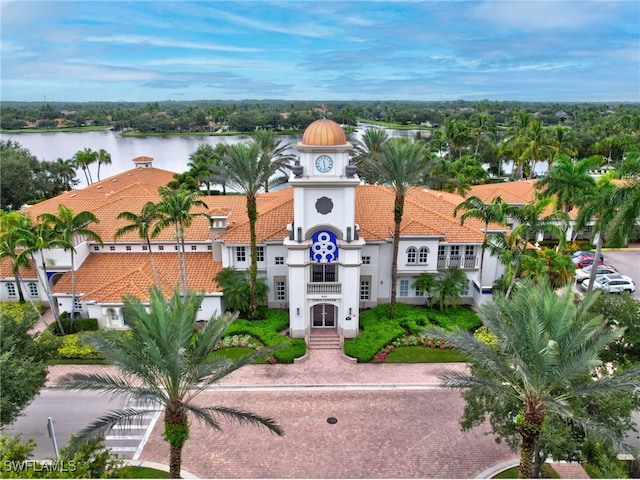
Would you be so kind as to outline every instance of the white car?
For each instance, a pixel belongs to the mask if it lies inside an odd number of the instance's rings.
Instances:
[[[575,273],[576,281],[579,283],[584,280],[589,278],[592,270],[592,264],[581,269],[577,269]],[[618,274],[618,272],[614,267],[605,265],[599,265],[595,276],[605,275]]]
[[[604,275],[596,278],[594,285],[594,289],[601,289],[604,291],[612,293],[620,293],[624,291],[635,292],[635,284],[631,278],[627,276],[614,274],[616,275]],[[589,279],[587,279],[582,282],[582,289],[586,291],[588,287]]]

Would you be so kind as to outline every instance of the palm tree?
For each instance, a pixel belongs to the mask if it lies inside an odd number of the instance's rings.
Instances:
[[[481,139],[484,134],[495,140],[495,136],[497,129],[494,117],[490,114],[479,112],[471,116],[470,123],[471,129],[476,138],[475,155],[478,154]]]
[[[76,251],[74,245],[77,237],[93,240],[103,245],[101,237],[87,226],[92,223],[99,223],[99,221],[93,213],[88,211],[82,211],[75,215],[71,209],[63,205],[58,205],[58,210],[57,215],[50,213],[43,213],[38,216],[39,220],[50,225],[54,233],[54,240],[61,243],[66,251],[67,247],[70,250],[72,286],[71,328],[72,331],[75,313],[76,295],[75,258]]]
[[[576,140],[572,130],[568,128],[558,125],[549,131],[549,150],[552,156],[548,159],[550,164],[556,160],[561,154],[569,157],[575,157],[577,154],[577,150],[575,145]]]
[[[85,177],[87,181],[87,185],[91,185],[93,182],[90,171],[89,166],[97,161],[97,152],[92,151],[90,148],[84,148],[86,149],[77,152],[73,157],[74,163],[84,171]]]
[[[52,312],[61,334],[65,336],[65,331],[61,322],[56,302],[52,295],[49,280],[47,264],[44,254],[45,249],[55,248],[72,249],[72,244],[56,237],[55,233],[49,224],[43,222],[37,225],[31,225],[26,228],[18,229],[20,237],[20,244],[24,249],[20,252],[19,257],[24,256],[29,256],[36,264],[36,256],[39,252],[40,259],[40,263],[44,277],[40,278],[40,270],[36,269],[41,284],[45,290],[49,303]]]
[[[111,335],[87,334],[86,341],[104,354],[108,362],[120,369],[120,375],[71,373],[61,378],[58,384],[61,388],[98,391],[139,401],[148,408],[139,409],[125,408],[109,412],[82,430],[75,439],[76,444],[92,438],[104,436],[116,423],[131,424],[143,415],[156,411],[155,404],[164,408],[164,437],[170,446],[170,478],[180,478],[182,449],[189,436],[189,416],[221,432],[220,417],[246,424],[262,426],[281,437],[284,433],[274,420],[248,412],[222,406],[203,406],[194,402],[198,394],[239,368],[268,353],[264,349],[234,361],[211,352],[225,330],[237,317],[229,314],[211,318],[202,328],[194,333],[194,325],[203,297],[190,293],[182,298],[176,286],[173,298],[166,302],[161,290],[154,286],[150,291],[149,313],[139,299],[129,298],[125,300],[124,313],[129,329],[126,336],[114,331]]]
[[[216,152],[213,146],[209,144],[200,144],[196,149],[196,151],[189,156],[190,161],[187,165],[189,168],[189,174],[207,186],[207,195],[211,195],[211,186],[215,169],[221,161],[221,157]]]
[[[545,215],[545,211],[552,207],[554,203],[553,199],[549,197],[543,197],[534,202],[523,205],[513,210],[513,217],[520,223],[511,231],[511,236],[518,239],[515,244],[521,255],[527,249],[531,241],[535,240],[537,236],[546,234],[559,239],[559,248],[562,248],[566,240],[565,237],[569,222],[569,216],[564,212],[555,210]],[[516,263],[514,275],[506,295],[509,296],[510,293],[518,276],[519,263]]]
[[[181,276],[182,290],[183,296],[188,293],[187,276],[186,250],[185,248],[186,230],[191,224],[196,215],[190,212],[195,207],[201,207],[208,208],[205,202],[197,198],[203,194],[199,190],[191,191],[183,187],[174,190],[167,186],[158,188],[161,196],[161,200],[156,206],[156,213],[158,218],[150,237],[155,237],[164,229],[170,226],[175,227],[175,233],[176,243],[178,247],[178,256],[179,268]]]
[[[622,244],[632,238],[638,230],[638,221],[640,218],[640,179],[632,179],[620,187],[613,195],[612,202],[616,207],[616,214],[609,228],[608,234],[614,243]]]
[[[372,176],[372,172],[369,172],[368,163],[377,161],[382,154],[382,148],[389,139],[387,132],[383,129],[373,128],[367,128],[363,134],[361,140],[354,140],[354,148],[352,156],[352,161],[356,166],[358,171],[359,177],[367,183],[376,183],[376,178]]]
[[[483,243],[481,249],[481,255],[479,273],[479,286],[482,292],[483,280],[483,272],[485,249],[486,251],[489,226],[492,222],[502,225],[506,225],[507,217],[511,207],[502,200],[501,196],[495,197],[489,204],[485,204],[478,196],[473,196],[468,198],[457,206],[454,210],[453,215],[455,218],[461,209],[466,210],[461,217],[461,225],[463,225],[467,218],[474,218],[484,222],[485,226],[483,233]]]
[[[536,183],[536,187],[543,196],[555,196],[558,204],[567,214],[575,207],[579,205],[584,197],[589,195],[595,186],[595,180],[588,174],[594,165],[594,158],[592,157],[578,161],[573,160],[565,155],[559,155],[551,166],[544,178]]]
[[[518,111],[511,120],[508,126],[505,138],[505,147],[511,154],[514,161],[514,172],[516,167],[518,168],[517,175],[519,179],[523,178],[523,174],[524,164],[522,159],[523,147],[523,140],[526,131],[533,120],[533,116],[529,112],[523,111]]]
[[[99,182],[100,180],[100,168],[102,164],[106,165],[110,165],[112,162],[111,155],[104,149],[100,149],[96,154],[96,159],[98,164],[97,177]]]
[[[437,276],[435,284],[433,288],[434,292],[434,296],[437,300],[440,310],[447,310],[448,306],[457,302],[461,295],[468,285],[468,279],[465,273],[458,267],[452,267],[441,274]]]
[[[114,239],[117,239],[130,232],[137,232],[139,238],[145,242],[149,253],[152,270],[156,281],[156,285],[160,288],[161,282],[152,251],[151,238],[153,224],[158,220],[158,216],[157,212],[158,206],[152,202],[147,202],[143,207],[140,214],[136,214],[132,212],[126,211],[120,213],[116,218],[126,220],[132,222],[120,228],[114,233]]]
[[[414,185],[422,179],[430,167],[423,143],[411,141],[405,138],[393,138],[383,145],[381,155],[373,158],[367,163],[377,179],[379,183],[389,185],[394,193],[394,228],[390,308],[390,319],[395,316],[398,269],[398,254],[400,238],[400,231],[404,210],[405,197],[409,186]]]
[[[287,168],[290,168],[291,163],[296,157],[292,154],[284,153],[290,148],[290,144],[283,144],[281,140],[278,140],[276,133],[272,130],[260,129],[253,133],[254,140],[260,145],[260,155],[274,165],[274,173],[281,172],[282,176],[274,181],[278,185],[286,183],[288,178]],[[269,192],[269,179],[267,179],[264,188],[264,192]]]
[[[25,299],[22,287],[22,280],[20,274],[20,270],[29,266],[29,262],[26,256],[20,257],[22,237],[20,229],[30,228],[30,218],[18,212],[8,212],[0,211],[0,259],[9,258],[11,265],[12,272],[14,276],[19,298],[19,303],[25,303]]]
[[[547,131],[540,120],[533,120],[524,131],[520,140],[522,149],[520,160],[530,162],[529,178],[535,178],[535,166],[538,161],[549,157],[551,153]]]
[[[248,219],[249,219],[251,260],[249,271],[250,282],[249,309],[249,317],[252,319],[256,318],[257,308],[257,246],[256,225],[258,217],[257,197],[275,171],[282,167],[276,162],[272,162],[270,158],[261,154],[261,145],[255,141],[249,144],[237,144],[230,146],[224,159],[224,167],[229,183],[245,196]]]
[[[601,177],[592,193],[581,206],[576,223],[576,230],[584,228],[589,222],[593,222],[592,233],[597,239],[596,243],[595,258],[599,258],[604,241],[604,236],[609,236],[613,242],[620,243],[626,240],[628,236],[637,229],[637,223],[640,216],[640,184],[636,180],[618,189],[608,178]],[[587,292],[592,290],[596,275],[597,269],[593,268],[589,280]]]
[[[592,294],[577,304],[571,289],[559,295],[546,283],[535,284],[524,280],[522,286],[515,291],[511,298],[496,293],[493,302],[479,307],[479,313],[486,328],[496,338],[497,346],[492,347],[463,330],[448,332],[438,330],[432,334],[442,339],[467,356],[471,368],[470,373],[457,372],[447,373],[441,377],[443,385],[481,396],[490,405],[502,405],[514,403],[519,406],[519,411],[513,414],[520,438],[520,479],[535,476],[534,461],[542,427],[553,417],[570,422],[601,438],[621,444],[621,438],[609,432],[606,425],[596,425],[587,412],[578,410],[570,400],[593,398],[604,393],[630,394],[637,386],[638,370],[613,375],[599,369],[597,376],[595,370],[603,364],[598,354],[609,345],[621,337],[623,331],[610,329],[602,317],[590,315],[589,309],[597,297]],[[495,414],[488,409],[489,416]]]

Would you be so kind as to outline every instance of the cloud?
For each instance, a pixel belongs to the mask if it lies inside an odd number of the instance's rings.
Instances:
[[[168,40],[146,36],[122,35],[115,35],[113,36],[91,36],[86,38],[86,42],[94,42],[108,44],[130,44],[135,45],[168,48],[221,51],[232,52],[259,52],[263,49],[256,48],[238,47],[226,45],[220,45],[208,43],[191,42],[172,40]]]

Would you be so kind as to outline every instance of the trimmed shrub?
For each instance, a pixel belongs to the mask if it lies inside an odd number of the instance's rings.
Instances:
[[[44,313],[45,309],[41,302],[34,302],[34,305],[30,302],[21,303],[17,302],[2,302],[0,305],[0,312],[7,315],[11,316],[13,318],[23,318],[25,312],[31,312],[35,306],[39,313]]]
[[[276,360],[282,363],[292,363],[293,359],[304,355],[306,351],[306,343],[301,339],[290,339],[286,336],[280,333],[289,327],[289,320],[287,312],[280,310],[265,310],[265,319],[251,321],[242,319],[238,319],[229,326],[225,332],[224,337],[236,335],[249,335],[256,338],[266,346],[272,346],[281,345],[281,347],[274,351],[273,356]]]
[[[99,330],[97,318],[78,318],[73,321],[73,331],[71,331],[71,321],[67,316],[63,318],[62,314],[60,319],[65,332],[65,334],[73,334],[86,331],[95,331]],[[57,322],[53,322],[46,328],[56,335],[61,335]]]
[[[368,362],[374,360],[377,354],[382,353],[389,354],[383,350],[396,341],[403,342],[405,337],[412,338],[424,338],[430,326],[439,326],[446,329],[458,327],[472,331],[479,327],[482,323],[480,317],[474,312],[462,307],[451,307],[446,311],[435,310],[403,304],[397,304],[396,318],[389,319],[389,305],[385,304],[362,312],[360,316],[360,326],[362,331],[357,338],[346,341],[344,345],[345,354],[355,358],[360,362]],[[425,346],[435,346],[424,343]],[[443,348],[440,344],[436,348]],[[376,361],[381,361],[379,357]]]
[[[65,359],[96,360],[101,360],[105,358],[102,354],[97,351],[90,345],[82,342],[82,333],[78,334],[73,334],[62,336],[62,343],[58,350],[56,358]]]
[[[50,329],[47,329],[41,333],[40,333],[35,336],[35,345],[38,350],[46,360],[57,358],[58,354],[58,350],[62,344],[63,340],[63,337],[53,334]]]
[[[429,310],[427,315],[431,322],[432,323],[447,330],[457,327],[470,331],[473,331],[482,325],[482,321],[478,315],[473,311],[460,306],[450,308],[445,312],[443,311]]]

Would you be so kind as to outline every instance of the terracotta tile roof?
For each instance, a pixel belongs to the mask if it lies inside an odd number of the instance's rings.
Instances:
[[[458,204],[463,201],[462,197],[444,192],[427,190],[420,188],[410,188],[406,194],[404,212],[401,227],[401,235],[431,235],[441,237],[443,241],[452,243],[465,242],[482,242],[483,235],[480,229],[485,227],[482,223],[474,219],[467,220],[464,226],[460,225],[460,220],[453,218],[453,211]],[[393,211],[393,206],[395,195],[391,189],[385,187],[372,185],[362,185],[357,187],[356,200],[356,221],[360,226],[360,236],[368,240],[382,240],[390,238],[394,228]]]
[[[536,180],[519,180],[517,181],[497,183],[493,184],[477,185],[472,187],[467,196],[476,196],[483,200],[484,203],[489,203],[498,196],[502,196],[503,201],[509,204],[525,204],[535,201],[536,192],[535,188]]]
[[[149,253],[91,253],[76,273],[76,293],[82,294],[81,301],[95,301],[101,303],[117,303],[122,301],[123,294],[131,294],[143,301],[149,300],[148,289],[156,282],[151,266]],[[218,292],[219,288],[213,278],[222,268],[221,262],[213,261],[209,252],[188,252],[187,257],[188,287],[190,291]],[[154,258],[161,279],[163,292],[170,297],[176,284],[180,282],[180,278],[177,253],[154,253]],[[66,272],[52,289],[54,293],[62,293],[71,294],[71,272]]]
[[[14,274],[12,268],[10,259],[5,257],[5,258],[0,259],[0,278],[14,278]],[[28,267],[20,269],[19,274],[22,279],[33,279],[37,278],[37,274],[33,260],[30,260]]]
[[[100,221],[90,227],[107,243],[114,242],[114,233],[129,222],[116,219],[117,215],[124,211],[139,213],[147,201],[159,202],[160,197],[156,189],[173,178],[173,172],[152,168],[136,168],[93,184],[85,188],[66,193],[26,209],[34,217],[43,212],[55,213],[59,204],[63,204],[78,212],[84,210],[92,211]],[[480,242],[482,224],[471,218],[462,227],[458,219],[453,218],[453,208],[464,199],[458,195],[412,187],[407,194],[401,232],[405,235],[430,235],[443,237],[444,242]],[[369,241],[390,239],[393,229],[393,208],[394,194],[389,188],[375,185],[359,185],[356,190],[356,221],[360,226],[360,236]],[[280,190],[259,195],[258,200],[259,217],[257,224],[258,242],[280,241],[287,236],[286,227],[293,219],[293,189],[285,188]],[[201,196],[208,208],[194,209],[193,213],[203,213],[228,216],[228,229],[217,237],[230,244],[249,244],[249,229],[245,197],[241,195]],[[210,241],[211,236],[208,219],[203,216],[196,216],[187,231],[188,241]],[[174,229],[168,228],[161,232],[154,242],[173,242],[175,238]],[[122,237],[120,241],[139,242],[137,231]]]
[[[519,180],[517,181],[473,186],[467,196],[478,196],[484,203],[488,203],[498,196],[502,197],[503,201],[511,205],[519,206],[525,204],[535,202],[537,192],[535,186],[537,180]],[[571,219],[577,218],[578,214],[578,209],[574,208],[568,214]],[[543,213],[543,215],[550,215],[554,210],[554,206],[550,205]]]

